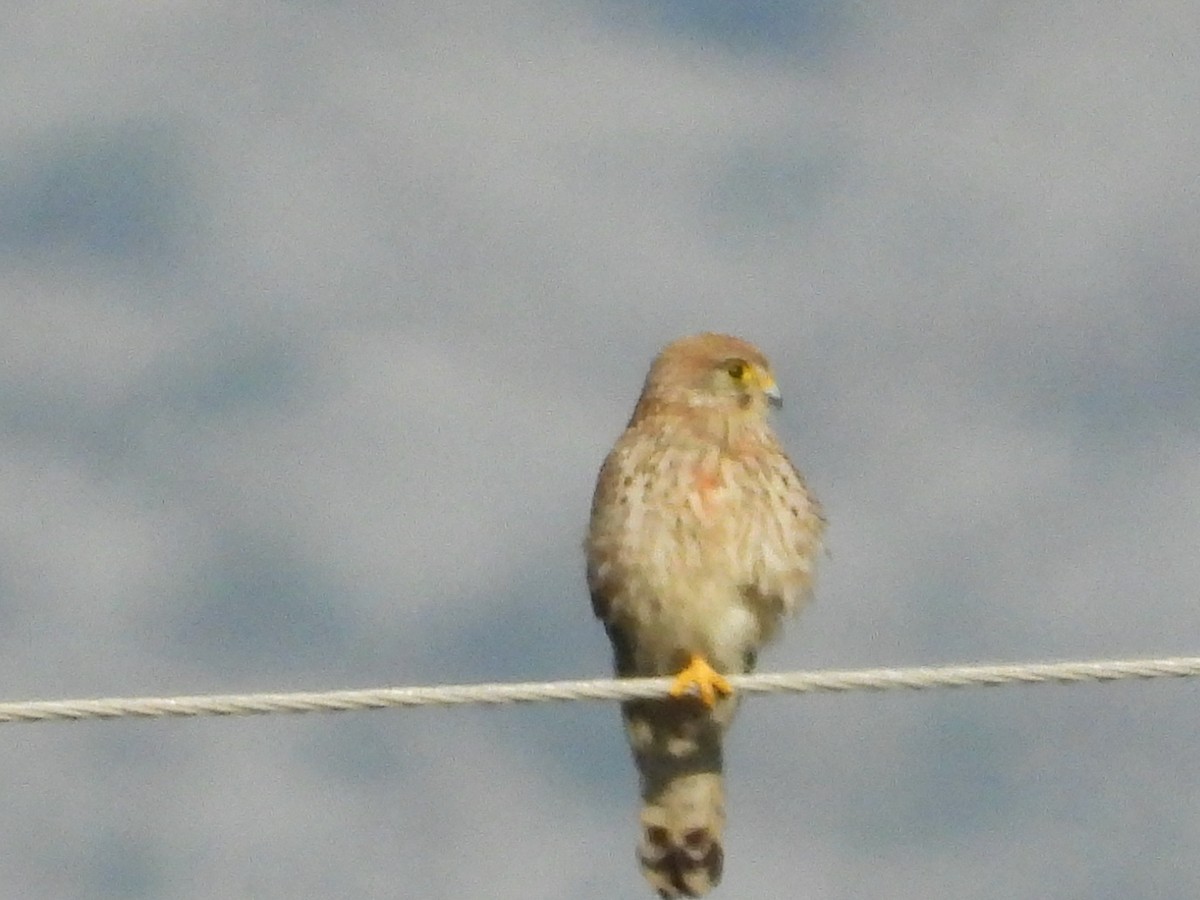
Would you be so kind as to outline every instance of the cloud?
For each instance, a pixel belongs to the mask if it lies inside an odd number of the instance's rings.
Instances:
[[[762,661],[769,668],[1193,651],[1198,411],[1195,173],[1199,69],[1188,61],[1186,10],[983,9],[949,2],[916,11],[709,4],[444,7],[82,7],[53,1],[14,9],[2,40],[0,227],[3,394],[0,400],[0,665],[11,697],[305,688],[602,674],[608,654],[583,592],[580,545],[595,468],[628,414],[651,354],[670,337],[708,327],[747,335],[771,354],[788,400],[778,430],[831,514],[818,601]],[[641,892],[632,855],[635,785],[613,709],[583,706],[532,711],[426,711],[310,719],[14,728],[4,762],[14,777],[0,883],[25,896],[557,896]],[[1156,685],[748,702],[732,735],[728,894],[843,896],[1195,895],[1200,869],[1174,849],[1191,845],[1197,791],[1187,750],[1185,686]]]

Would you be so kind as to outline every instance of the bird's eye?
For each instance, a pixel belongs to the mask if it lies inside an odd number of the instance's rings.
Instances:
[[[746,377],[747,371],[746,363],[741,360],[735,359],[725,362],[725,371],[736,381],[741,381]]]

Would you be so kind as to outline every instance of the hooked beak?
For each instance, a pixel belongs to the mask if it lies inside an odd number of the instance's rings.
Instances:
[[[772,381],[764,386],[763,392],[767,399],[770,406],[779,409],[782,405],[782,395],[777,385]]]

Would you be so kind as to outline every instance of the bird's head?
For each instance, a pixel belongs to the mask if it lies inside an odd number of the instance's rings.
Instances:
[[[706,333],[679,339],[667,345],[652,363],[638,408],[644,414],[656,408],[709,410],[738,418],[763,418],[769,406],[779,406],[781,396],[766,358],[756,347],[741,339],[726,335]]]

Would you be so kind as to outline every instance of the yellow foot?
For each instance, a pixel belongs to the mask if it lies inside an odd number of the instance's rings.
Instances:
[[[677,698],[696,696],[710,709],[715,706],[718,695],[727,696],[733,694],[733,689],[727,679],[718,672],[700,655],[692,654],[688,664],[676,677],[670,689],[670,696]]]

